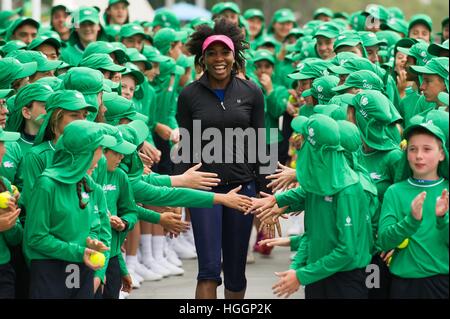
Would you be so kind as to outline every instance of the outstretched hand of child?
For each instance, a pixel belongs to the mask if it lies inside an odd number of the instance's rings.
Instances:
[[[416,196],[412,202],[411,207],[411,213],[414,218],[415,219],[420,221],[421,220],[422,220],[423,209],[423,205],[426,197],[426,192],[422,192]]]
[[[292,269],[282,272],[274,272],[279,278],[278,282],[272,287],[273,293],[279,297],[283,297],[287,298],[298,290],[300,286],[300,283],[296,275],[296,271]]]

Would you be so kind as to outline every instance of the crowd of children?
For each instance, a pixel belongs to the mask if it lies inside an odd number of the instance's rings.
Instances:
[[[274,246],[289,246],[294,254],[272,289],[275,295],[287,297],[305,285],[305,298],[449,298],[448,148],[449,144],[449,17],[437,23],[425,14],[417,14],[407,19],[401,9],[373,4],[350,14],[319,7],[313,14],[313,20],[299,22],[294,11],[285,7],[276,11],[269,22],[262,11],[254,7],[243,12],[235,2],[219,2],[211,8],[213,19],[198,18],[182,24],[170,9],[157,10],[152,21],[130,21],[127,0],[111,0],[102,17],[98,7],[80,7],[72,11],[61,5],[52,7],[49,27],[22,15],[22,10],[0,11],[0,298],[125,298],[144,281],[153,281],[184,274],[182,259],[198,259],[196,298],[214,298],[223,273],[226,298],[245,298],[247,263],[254,262],[253,251],[267,256]],[[173,155],[187,139],[184,132],[195,133],[192,122],[200,119],[203,129],[262,129],[266,132],[257,147],[276,152],[278,167],[268,174],[261,174],[261,162],[252,163],[242,145],[220,146],[221,155],[242,155],[246,162],[201,162],[191,153],[189,162],[175,163]],[[296,229],[286,230],[291,237],[274,238],[282,214],[290,217]],[[368,285],[368,266],[376,266],[379,276],[373,285]],[[256,243],[251,238],[252,227],[257,230]],[[207,141],[200,141],[202,149],[209,147]],[[300,232],[301,217],[305,228]]]

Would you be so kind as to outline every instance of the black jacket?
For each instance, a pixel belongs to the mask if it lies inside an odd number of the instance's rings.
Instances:
[[[176,165],[176,172],[183,172],[194,164],[199,162],[203,163],[201,171],[218,173],[222,185],[248,182],[256,179],[257,185],[264,180],[259,171],[260,164],[257,151],[259,144],[265,151],[264,116],[264,98],[261,89],[252,81],[240,79],[233,74],[230,82],[226,88],[223,104],[210,86],[206,72],[199,80],[195,81],[182,90],[178,99],[177,119],[180,129],[182,142],[179,154],[181,154],[183,146],[183,128],[190,133],[190,158],[188,162]],[[199,136],[193,132],[193,120],[201,120],[201,133],[208,133],[204,131],[209,128],[216,128],[221,134],[222,144],[215,144],[208,145],[212,140],[211,136],[205,136],[199,141]],[[244,130],[248,128],[254,128],[255,138],[244,138],[245,134],[236,132],[236,136],[243,138],[245,143],[225,142],[225,128],[240,128]],[[204,156],[198,156],[204,152],[215,155],[218,161],[206,162]],[[254,147],[256,160],[251,160],[248,146]],[[197,147],[197,152],[193,152],[194,146],[193,142],[202,148]],[[237,163],[238,158],[245,159]],[[230,164],[230,154],[232,159]],[[224,161],[228,158],[228,162]]]

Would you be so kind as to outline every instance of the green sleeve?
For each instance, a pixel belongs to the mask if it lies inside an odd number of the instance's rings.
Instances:
[[[436,220],[436,225],[437,229],[441,231],[445,229],[446,229],[447,233],[447,237],[446,235],[445,237],[447,245],[448,247],[449,243],[449,214],[448,212],[442,217],[436,217],[437,221]]]
[[[297,270],[306,265],[308,254],[309,237],[308,236],[306,231],[302,236],[295,236],[298,237],[298,246],[296,250],[297,252],[290,266],[290,269]],[[292,248],[292,243],[291,246]]]
[[[154,211],[140,206],[135,206],[137,207],[138,215],[138,219],[140,220],[154,224],[159,224],[161,216],[161,214]]]
[[[121,274],[121,278],[122,277],[129,275],[128,269],[127,268],[126,263],[121,252],[120,254],[119,252],[118,257],[119,265]]]
[[[106,199],[102,190],[98,188],[99,205],[100,223],[101,224],[99,236],[99,240],[107,246],[107,247],[111,249],[111,242],[112,238],[111,227],[110,223],[109,216]],[[104,283],[106,270],[108,266],[110,255],[110,250],[104,251],[105,259],[105,265],[100,269],[95,272],[95,276],[101,279],[102,283]]]
[[[54,202],[52,190],[37,186],[33,191],[33,195],[30,199],[30,205],[28,206],[27,219],[25,226],[24,241],[30,248],[51,259],[61,259],[72,262],[83,262],[83,258],[85,247],[72,242],[65,242],[50,234],[51,223],[50,222],[51,208]]]
[[[38,155],[31,151],[24,156],[23,171],[23,187],[21,197],[21,201],[26,208],[28,205],[29,197],[31,196],[31,192],[37,179],[42,173],[45,168],[45,165],[39,157]]]
[[[123,178],[124,179],[120,179],[119,185],[120,189],[119,195],[116,202],[117,206],[117,215],[128,223],[128,230],[133,229],[136,223],[138,218],[137,213],[138,207],[136,204],[131,184],[126,174],[122,174]]]
[[[145,175],[143,176],[143,180],[146,182],[155,186],[161,186],[172,187],[171,179],[169,175],[161,175],[157,173],[151,173],[147,175]]]
[[[301,186],[293,189],[274,195],[278,205],[280,208],[287,206],[288,208],[285,213],[287,213],[299,211],[303,211],[305,207],[305,193]]]
[[[398,211],[394,203],[395,195],[392,189],[388,189],[385,195],[381,211],[378,230],[378,237],[377,244],[381,250],[386,251],[393,249],[402,243],[407,238],[411,237],[419,228],[422,222],[417,220],[411,215],[410,211],[403,217],[402,212]]]
[[[278,86],[273,88],[273,90],[269,96],[268,94],[266,101],[267,105],[267,109],[266,109],[270,116],[276,119],[277,119],[282,115],[283,115],[286,110],[286,105],[289,94],[287,90],[283,87],[282,86]]]
[[[132,184],[136,202],[141,203],[146,205],[159,206],[184,207],[212,208],[214,201],[214,193],[203,191],[184,188],[178,188],[160,187],[152,185],[141,180],[134,180]]]
[[[306,265],[296,270],[297,277],[302,285],[307,285],[328,277],[344,269],[352,262],[354,257],[359,253],[356,249],[357,233],[359,230],[351,223],[346,223],[349,219],[356,223],[359,217],[361,206],[358,199],[353,194],[340,194],[337,199],[336,208],[336,217],[337,239],[336,246],[326,255],[314,262]]]
[[[171,128],[174,129],[178,128],[178,123],[176,119],[177,106],[174,102],[172,106],[171,104],[170,107],[168,117],[168,121],[167,125]]]
[[[298,235],[296,236],[291,236],[289,237],[290,241],[290,250],[293,251],[297,251],[299,247],[301,241],[301,237],[303,236]]]
[[[3,235],[6,241],[10,246],[14,246],[18,245],[22,242],[23,234],[23,229],[19,219],[17,219],[16,222],[15,226],[8,230],[0,234],[1,235]]]

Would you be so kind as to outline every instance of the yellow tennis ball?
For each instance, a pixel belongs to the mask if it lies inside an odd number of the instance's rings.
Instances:
[[[391,255],[388,259],[387,264],[389,267],[392,261],[392,257]]]
[[[95,252],[91,254],[89,258],[90,261],[93,265],[103,267],[105,264],[105,256],[103,253],[97,252]]]
[[[407,237],[401,244],[397,246],[397,248],[402,249],[403,249],[407,247],[409,243],[409,239]]]
[[[4,209],[8,207],[8,203],[10,199],[12,196],[10,192],[9,191],[5,191],[5,192],[0,193],[0,208]]]
[[[292,167],[290,168],[296,169],[296,160],[295,160],[293,161],[292,161],[290,165]]]
[[[406,150],[407,144],[407,140],[405,139],[403,139],[400,144],[400,147],[402,150]]]
[[[13,191],[13,195],[15,196],[20,193],[18,190],[18,189],[15,185],[11,185],[12,191]]]

